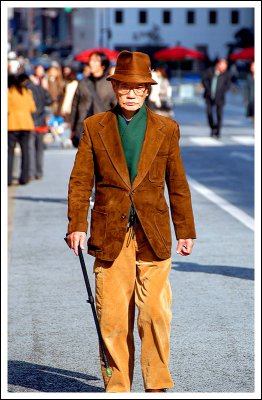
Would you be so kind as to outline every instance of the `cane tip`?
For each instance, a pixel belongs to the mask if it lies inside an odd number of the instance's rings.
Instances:
[[[112,376],[112,372],[110,368],[108,368],[110,367],[106,368],[106,373],[108,377],[111,377]]]

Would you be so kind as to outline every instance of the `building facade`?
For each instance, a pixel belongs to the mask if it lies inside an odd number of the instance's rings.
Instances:
[[[161,48],[174,46],[178,43],[182,46],[193,48],[205,52],[212,59],[219,57],[226,57],[236,42],[235,36],[237,32],[244,29],[254,32],[254,8],[154,8],[111,8],[21,8],[9,9],[9,39],[11,50],[16,50],[24,55],[30,56],[48,51],[50,52],[57,50],[63,58],[66,54],[66,49],[73,54],[77,53],[88,48],[99,47],[106,47],[119,50],[126,49],[134,51],[146,51],[151,55],[155,51]]]
[[[129,49],[133,51],[141,49],[147,49],[149,53],[159,48],[175,46],[178,42],[183,46],[197,49],[206,53],[210,58],[223,57],[227,56],[230,43],[234,42],[234,36],[240,29],[246,28],[254,32],[254,9],[250,8],[102,8],[98,9],[75,9],[73,23],[74,28],[73,49],[77,52],[89,47],[107,47],[117,49]]]

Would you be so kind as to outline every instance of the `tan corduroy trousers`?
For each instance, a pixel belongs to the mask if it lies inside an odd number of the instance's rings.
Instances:
[[[102,372],[106,392],[130,392],[133,378],[135,348],[133,335],[135,315],[135,304],[138,308],[138,330],[141,341],[141,366],[145,389],[170,388],[174,386],[168,367],[170,347],[170,337],[171,307],[172,295],[169,280],[169,274],[171,266],[171,259],[148,262],[144,262],[138,258],[138,249],[135,235],[130,241],[130,232],[127,233],[122,250],[114,262],[105,261],[95,258],[94,271],[96,275],[96,305],[98,317],[112,375],[109,379],[106,375],[105,369],[101,360]]]

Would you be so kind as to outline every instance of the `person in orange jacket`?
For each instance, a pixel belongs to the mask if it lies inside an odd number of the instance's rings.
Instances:
[[[36,106],[34,100],[31,90],[27,89],[15,75],[9,75],[8,78],[8,186],[12,185],[13,179],[13,170],[14,150],[17,142],[20,144],[21,150],[21,168],[19,180],[19,184],[27,184],[29,180],[29,140],[31,132],[35,127],[32,115],[36,110]]]

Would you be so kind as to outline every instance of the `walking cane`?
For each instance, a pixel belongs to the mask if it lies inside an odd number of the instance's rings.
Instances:
[[[99,340],[100,348],[101,348],[102,356],[105,366],[107,376],[110,377],[112,376],[112,372],[109,366],[105,350],[104,342],[103,341],[99,324],[95,307],[94,300],[90,284],[84,259],[81,247],[78,244],[78,252],[81,266],[84,278],[87,291],[88,295],[88,299],[87,302],[90,303],[92,310],[96,327]]]

